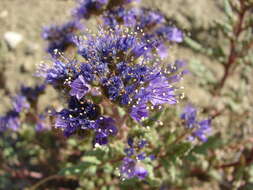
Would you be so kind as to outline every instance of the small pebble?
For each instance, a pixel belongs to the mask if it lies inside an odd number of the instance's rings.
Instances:
[[[15,49],[18,45],[19,44],[23,41],[23,36],[20,34],[16,32],[8,31],[10,32],[6,32],[4,35],[4,39],[9,47],[12,49]]]

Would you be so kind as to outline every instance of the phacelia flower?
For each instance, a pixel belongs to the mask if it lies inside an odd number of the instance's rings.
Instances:
[[[122,180],[123,179],[129,179],[135,177],[139,178],[140,179],[144,179],[148,174],[147,170],[143,167],[135,160],[131,158],[127,157],[125,157],[122,162],[122,163],[120,167],[120,172]]]
[[[156,57],[149,56],[152,51],[156,48],[153,44],[156,42],[146,41],[139,37],[137,32],[131,32],[130,28],[119,27],[113,30],[104,28],[101,28],[99,34],[95,35],[87,34],[85,39],[77,38],[76,42],[79,49],[79,54],[87,61],[83,64],[92,72],[91,78],[97,82],[100,86],[101,90],[108,99],[123,106],[130,108],[130,115],[138,122],[149,116],[149,109],[150,103],[154,108],[158,108],[164,104],[176,104],[178,96],[175,92],[175,89],[172,84],[178,81],[183,76],[178,74],[172,75],[179,70],[172,70],[169,68],[164,70],[159,64],[153,65],[149,63],[155,62]],[[83,67],[81,63],[81,68]]]
[[[158,74],[151,75],[148,80],[149,82],[147,87],[143,89],[142,88],[138,94],[137,94],[136,98],[140,98],[143,100],[149,101],[153,104],[151,105],[159,105],[167,103],[170,104],[175,104],[177,101],[174,90],[174,88],[173,86],[169,84],[168,79],[160,73],[156,73]]]
[[[43,63],[39,65],[39,68],[37,72],[37,76],[42,77],[44,78],[46,83],[51,84],[56,87],[61,87],[65,84],[67,84],[71,83],[70,79],[75,78],[77,74],[76,69],[76,61],[68,60],[64,60],[64,61],[58,58],[53,58],[52,61],[53,61],[53,65],[51,66]]]
[[[143,164],[142,165],[142,161],[146,159],[147,157],[145,152],[141,152],[146,145],[147,145],[147,141],[144,139],[142,139],[138,141],[134,141],[134,139],[130,137],[127,142],[128,144],[128,148],[125,149],[125,151],[126,157],[123,158],[122,163],[120,167],[120,174],[123,180],[124,179],[129,179],[135,177],[139,178],[140,179],[145,179],[146,176],[147,178],[148,173]]]
[[[57,117],[55,123],[56,128],[60,128],[64,131],[64,135],[68,137],[73,134],[80,130],[91,130],[95,132],[95,136],[93,142],[94,144],[103,145],[107,144],[109,136],[113,136],[116,135],[117,131],[114,120],[112,118],[108,117],[101,116],[100,109],[98,106],[84,99],[78,99],[75,97],[70,97],[69,104],[67,110],[66,108],[55,114]]]
[[[7,123],[7,118],[4,116],[0,116],[0,132],[2,132],[6,130],[7,126],[6,127]]]
[[[19,113],[13,110],[12,110],[8,112],[7,113],[5,116],[1,116],[0,119],[0,131],[4,131],[9,129],[15,131],[17,131],[19,128],[21,124],[20,121],[19,117]]]
[[[191,136],[190,135],[189,140],[193,140],[196,138],[200,139],[200,140],[205,142],[207,139],[207,134],[208,136],[211,132],[211,119],[207,119],[200,121],[197,120],[197,110],[191,105],[187,105],[184,109],[184,110],[180,117],[183,120],[186,127],[186,128],[190,129],[194,129]]]
[[[46,119],[46,115],[42,114],[41,113],[38,117],[38,118],[35,125],[35,130],[38,132],[44,131],[49,129],[49,125]]]
[[[183,32],[177,28],[175,27],[167,26],[163,26],[165,27],[161,27],[155,32],[160,36],[161,36],[170,41],[173,42],[179,43],[183,41],[184,35],[183,37]]]
[[[73,37],[75,36],[76,31],[80,30],[82,27],[79,22],[75,21],[71,21],[59,26],[58,25],[54,25],[47,27],[45,27],[42,33],[42,37],[43,39],[48,41],[48,43],[47,52],[51,54],[53,56],[55,56],[55,50],[57,50],[61,52],[63,52],[69,47],[72,45],[74,45],[73,41]]]
[[[174,26],[170,26],[166,19],[165,15],[164,15],[158,11],[153,10],[145,8],[139,8],[133,7],[135,8],[124,7],[120,6],[110,10],[106,11],[103,17],[104,25],[114,28],[121,24],[135,29],[136,32],[142,31],[146,32],[140,37],[144,40],[153,42],[152,46],[156,46],[158,55],[162,58],[166,58],[168,55],[168,42],[172,42],[179,43],[183,41],[184,36],[182,31],[178,28]]]
[[[173,69],[170,64],[165,64],[152,54],[156,49],[156,42],[151,41],[147,41],[142,37],[144,33],[139,33],[126,27],[106,28],[101,27],[99,31],[96,35],[88,33],[83,37],[75,37],[75,42],[78,48],[78,53],[82,56],[83,60],[79,61],[69,60],[61,56],[57,58],[53,58],[53,66],[42,65],[40,69],[40,75],[45,78],[45,82],[54,86],[54,87],[62,89],[70,95],[68,98],[68,106],[55,114],[56,118],[55,122],[55,126],[63,130],[65,136],[69,136],[81,130],[93,130],[95,136],[93,140],[93,144],[103,145],[107,144],[110,136],[116,135],[117,131],[114,120],[112,118],[101,115],[100,108],[98,105],[94,104],[91,96],[93,96],[92,89],[96,88],[97,95],[106,97],[105,101],[110,101],[126,109],[135,121],[140,122],[144,119],[149,117],[150,112],[160,108],[164,105],[174,104],[178,102],[178,95],[175,91],[174,83],[179,81],[182,75],[179,70],[182,64],[173,63]],[[144,154],[139,154],[137,159],[144,159]],[[129,155],[133,153],[130,149]]]
[[[140,0],[124,0],[125,4],[126,3],[138,2],[138,3],[142,1]]]
[[[100,118],[96,120],[94,129],[95,131],[95,135],[94,142],[95,146],[96,144],[100,145],[104,145],[108,143],[108,137],[111,136],[115,136],[117,133],[117,129],[115,125],[115,121],[112,118],[108,117],[100,117]]]
[[[13,106],[15,111],[19,113],[20,112],[24,110],[24,109],[28,109],[30,106],[25,96],[19,95],[18,95],[14,98],[13,102]]]
[[[113,28],[117,25],[122,24],[126,26],[129,26],[145,30],[149,28],[160,24],[165,22],[165,18],[162,14],[157,11],[155,11],[145,8],[127,8],[120,6],[105,12],[104,17],[104,24],[109,26]]]
[[[37,116],[33,115],[36,113],[32,113],[30,108],[32,107],[36,109],[36,104],[38,100],[39,95],[43,93],[45,88],[44,84],[39,86],[35,86],[34,88],[26,86],[21,86],[20,92],[13,98],[12,105],[13,105],[12,109],[7,112],[4,116],[0,116],[0,125],[1,131],[9,129],[16,131],[20,128],[22,122],[26,121],[30,122],[34,122],[35,119],[36,121]],[[24,111],[27,111],[22,114],[20,114]],[[25,117],[28,116],[30,117]]]
[[[41,85],[36,85],[35,87],[31,87],[22,85],[20,91],[20,93],[24,96],[25,96],[29,103],[30,102],[36,102],[39,96],[44,93],[45,89],[45,85],[43,84]]]
[[[79,3],[77,7],[73,10],[73,14],[76,18],[80,19],[84,18],[87,19],[93,14],[97,14],[101,13],[107,4],[108,4],[109,0],[79,0]]]
[[[72,96],[76,96],[77,99],[81,99],[84,95],[88,93],[90,89],[90,85],[88,84],[87,83],[82,75],[79,75],[78,78],[71,83],[71,88],[70,95]]]
[[[149,111],[148,111],[146,103],[140,103],[136,105],[133,105],[130,115],[131,115],[131,117],[137,121],[141,121],[143,119],[147,118],[149,115]]]
[[[168,46],[167,48],[164,44],[160,44],[157,48],[157,52],[161,59],[166,59],[164,58],[168,57]]]

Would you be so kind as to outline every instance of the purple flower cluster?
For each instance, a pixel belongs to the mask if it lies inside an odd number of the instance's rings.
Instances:
[[[63,130],[65,136],[69,136],[81,130],[90,130],[94,131],[95,135],[94,140],[93,139],[94,145],[103,145],[107,144],[109,136],[116,135],[117,129],[115,125],[115,121],[109,117],[102,116],[100,108],[96,105],[87,100],[83,99],[78,99],[75,97],[71,97],[69,101],[68,107],[54,114],[57,116],[55,123],[55,126]]]
[[[129,179],[135,177],[139,178],[140,179],[145,179],[145,178],[148,174],[147,170],[139,163],[135,160],[131,158],[127,157],[124,157],[120,169],[120,171],[122,179]]]
[[[133,138],[128,138],[128,148],[125,149],[125,154],[127,155],[122,161],[122,163],[120,167],[120,174],[123,180],[124,179],[129,179],[135,177],[140,178],[138,179],[143,179],[148,176],[148,173],[142,161],[146,159],[147,157],[145,152],[143,152],[143,148],[147,145],[147,141],[143,139],[136,141],[135,142]],[[153,158],[152,154],[148,157],[152,160]]]
[[[202,141],[207,141],[207,135],[209,135],[211,131],[211,119],[207,119],[199,121],[197,119],[197,110],[191,105],[187,105],[184,109],[184,110],[180,117],[184,122],[187,129],[194,129],[193,133],[192,134],[189,138],[189,140],[193,140],[196,138],[200,139]]]
[[[39,75],[45,78],[46,83],[50,84],[57,88],[64,90],[68,95],[68,107],[58,112],[55,127],[63,129],[65,135],[69,136],[81,130],[91,130],[95,131],[94,143],[102,145],[107,144],[109,136],[116,134],[117,129],[112,118],[103,115],[100,111],[99,106],[93,103],[94,89],[96,89],[97,95],[106,97],[109,101],[126,109],[135,121],[140,122],[149,117],[150,112],[160,109],[166,104],[174,104],[178,102],[178,95],[175,91],[174,83],[181,79],[184,72],[180,72],[179,69],[184,66],[184,62],[179,60],[164,67],[162,63],[156,63],[157,59],[151,52],[156,49],[152,42],[143,40],[137,32],[132,31],[126,27],[119,27],[114,29],[106,28],[100,28],[99,33],[95,35],[88,33],[82,38],[76,38],[75,42],[78,48],[78,52],[82,57],[83,60],[69,60],[63,57],[53,58],[53,66],[42,65],[39,70]],[[101,128],[102,123],[108,126]]]
[[[74,18],[75,17],[79,19],[83,19],[82,18],[88,19],[92,14],[97,14],[101,13],[106,6],[109,2],[109,0],[79,0],[78,5],[73,11]]]
[[[126,8],[122,6],[118,6],[120,7],[115,7],[115,8],[104,13],[104,18],[103,16],[104,24],[109,26],[112,28],[116,27],[118,25],[122,24],[126,26],[136,27],[137,28],[138,27],[142,29],[148,29],[148,28],[156,26],[160,24],[165,24],[165,18],[160,12],[151,10],[146,8],[135,8],[137,7],[131,8]]]
[[[170,66],[165,69],[158,64],[153,64],[155,61],[155,57],[150,56],[150,52],[156,49],[152,42],[140,39],[137,33],[132,32],[127,28],[124,27],[113,30],[109,29],[100,29],[99,35],[87,35],[85,40],[81,39],[77,39],[76,42],[79,49],[79,53],[86,61],[81,68],[81,73],[84,73],[83,69],[87,69],[91,73],[87,78],[91,78],[98,83],[104,95],[108,97],[108,99],[130,110],[130,115],[137,121],[141,121],[141,119],[147,118],[149,114],[149,110],[160,108],[164,104],[176,104],[178,95],[175,92],[175,87],[173,87],[173,83],[178,81],[174,78],[181,78],[180,74],[173,76],[174,72],[179,70],[172,70]],[[82,96],[89,90],[89,86],[85,81],[81,82],[79,77],[71,87],[77,92],[76,86],[79,86]],[[175,65],[183,61],[176,61]],[[91,81],[85,80],[91,84]]]
[[[37,76],[45,78],[45,82],[54,86],[55,87],[62,88],[65,84],[69,84],[71,79],[76,77],[77,72],[76,67],[76,61],[70,60],[65,60],[67,59],[62,60],[59,58],[53,57],[52,59],[53,63],[52,65],[48,65],[43,63],[40,64],[38,69]]]
[[[78,5],[73,11],[73,16],[78,19],[88,19],[92,16],[90,15],[97,15],[101,14],[105,11],[107,10],[111,10],[113,8],[121,5],[128,4],[134,2],[140,2],[140,0],[78,0]]]
[[[36,86],[33,88],[25,86],[21,86],[20,93],[13,98],[12,101],[13,108],[9,111],[7,112],[5,116],[1,116],[0,119],[0,131],[4,131],[8,129],[10,129],[16,131],[18,130],[21,124],[21,113],[24,112],[29,112],[30,108],[32,108],[36,109],[36,106],[38,98],[42,93],[44,93],[45,86],[43,85],[38,85],[40,86]],[[45,128],[45,126],[44,119],[37,119],[35,123],[37,125],[35,126],[40,125],[40,129]]]
[[[175,26],[171,26],[167,24],[165,16],[160,12],[145,8],[126,8],[121,6],[105,12],[103,20],[104,20],[104,24],[113,28],[117,27],[117,26],[122,24],[129,27],[133,27],[137,31],[141,30],[145,32],[142,38],[151,41],[155,42],[154,44],[157,48],[157,53],[163,58],[167,57],[168,53],[168,49],[165,43],[178,43],[182,42],[184,37],[182,31]]]
[[[74,37],[76,31],[80,30],[82,28],[81,24],[77,21],[70,21],[62,25],[54,25],[47,27],[44,28],[42,33],[42,37],[43,39],[48,41],[49,43],[48,42],[47,52],[51,54],[53,56],[55,55],[55,51],[57,50],[61,52],[63,52],[69,47],[72,45],[74,45],[73,41],[73,37]]]
[[[7,113],[5,116],[0,116],[0,131],[4,131],[8,129],[15,130],[13,131],[19,130],[17,129],[21,126],[20,125],[19,113],[13,110],[12,110],[8,112]]]

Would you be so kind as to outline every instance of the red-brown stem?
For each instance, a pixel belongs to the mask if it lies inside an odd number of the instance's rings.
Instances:
[[[182,140],[186,137],[193,132],[193,129],[188,129],[190,130],[186,130],[186,132],[185,132],[179,136],[170,144],[165,148],[167,149],[172,145],[176,144]],[[166,151],[167,150],[161,149],[159,154],[157,154],[157,157],[160,159],[165,157],[168,156],[168,152],[167,154]],[[155,167],[155,171],[156,170],[162,167],[162,164],[161,163]]]
[[[218,84],[217,86],[217,90],[218,92],[223,88],[226,81],[230,74],[231,67],[236,63],[238,56],[237,52],[236,51],[236,42],[237,42],[240,35],[244,28],[243,29],[243,24],[245,16],[247,9],[244,4],[244,0],[240,0],[240,10],[238,13],[238,20],[236,25],[234,26],[233,30],[234,38],[230,39],[230,48],[229,55],[227,63],[224,64],[224,72],[223,76],[221,80]]]
[[[250,156],[245,157],[244,155],[239,161],[231,163],[220,165],[215,167],[215,168],[220,169],[231,167],[234,167],[242,165],[248,166],[249,165],[253,162],[253,149],[252,149],[249,155]]]

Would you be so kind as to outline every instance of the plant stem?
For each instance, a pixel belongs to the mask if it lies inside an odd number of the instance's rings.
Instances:
[[[40,186],[48,182],[49,181],[60,178],[64,177],[62,176],[56,175],[53,175],[49,176],[41,180],[35,184],[31,187],[30,186],[29,190],[37,190],[39,186]]]
[[[235,64],[239,56],[238,52],[236,50],[236,44],[238,41],[240,35],[244,29],[243,26],[245,15],[248,9],[245,7],[244,0],[240,0],[240,10],[238,13],[238,20],[236,24],[234,25],[233,30],[233,38],[230,39],[230,47],[228,59],[226,63],[224,65],[224,73],[221,79],[216,88],[216,94],[220,94],[219,93],[224,86],[226,81],[231,73],[230,71],[232,66]]]

